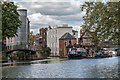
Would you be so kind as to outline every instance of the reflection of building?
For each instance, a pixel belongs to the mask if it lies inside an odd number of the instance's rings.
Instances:
[[[54,28],[54,26],[52,29],[48,29],[47,34],[47,46],[50,47],[52,55],[55,56],[59,56],[59,40],[64,34],[68,32],[69,33],[72,35],[76,36],[76,38],[78,38],[77,35],[78,35],[77,32],[73,31],[72,32],[72,27],[68,27],[68,25],[63,25],[62,27],[58,27]]]
[[[59,40],[59,52],[61,56],[67,55],[68,51],[67,50],[69,49],[65,48],[69,45],[73,45],[77,43],[75,42],[77,42],[75,37],[69,33],[65,33]]]
[[[80,33],[79,44],[84,47],[93,47],[94,45],[95,44],[90,41],[93,37],[94,33],[95,32],[91,32],[88,30],[87,29],[84,33],[81,28]]]
[[[30,29],[30,25],[29,24],[30,22],[27,17],[27,10],[25,9],[18,9],[18,12],[20,16],[19,18],[22,22],[22,24],[20,28],[19,28],[17,32],[18,36],[16,36],[16,44],[18,44],[18,46],[21,42],[27,44],[29,43],[29,39]]]
[[[42,28],[38,31],[40,31],[40,35],[39,42],[41,45],[42,46],[47,45],[47,32],[48,28]]]

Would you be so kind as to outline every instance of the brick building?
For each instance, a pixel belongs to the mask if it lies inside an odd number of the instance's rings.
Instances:
[[[40,37],[39,42],[41,45],[42,46],[48,45],[47,44],[47,32],[48,28],[42,28],[38,31],[40,32]]]
[[[59,49],[59,42],[60,44],[59,40],[65,33],[69,33],[75,37],[77,41],[78,39],[78,32],[72,29],[73,27],[72,26],[68,26],[68,24],[63,24],[63,26],[59,26],[58,28],[58,26],[54,27],[51,29],[49,28],[47,31],[47,46],[50,47],[52,55],[51,53],[51,56],[60,56]]]
[[[72,35],[69,33],[65,33],[59,40],[59,50],[60,56],[66,56],[68,52],[69,48],[67,49],[66,47],[69,45],[73,45],[77,43],[77,39]]]

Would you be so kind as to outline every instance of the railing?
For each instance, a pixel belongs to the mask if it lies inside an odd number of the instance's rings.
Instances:
[[[23,46],[19,45],[14,45],[16,46],[12,46],[11,48],[7,46],[5,47],[4,47],[3,51],[8,51],[15,50],[19,49],[30,50],[36,51],[36,48],[31,46],[23,45],[25,46],[21,45]]]
[[[94,45],[94,43],[81,43],[81,45]]]

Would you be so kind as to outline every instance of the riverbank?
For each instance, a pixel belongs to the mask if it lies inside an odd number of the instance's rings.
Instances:
[[[32,60],[34,59],[28,60],[15,60],[12,62],[8,61],[10,62],[6,62],[2,63],[2,66],[13,66],[24,65],[37,64],[46,64],[50,63],[54,61],[54,62],[59,61],[73,60],[77,60],[90,59],[88,60],[93,59],[97,59],[95,60],[100,59],[105,59],[103,58],[97,58],[89,56],[90,57],[82,58],[73,58],[71,59],[67,57],[49,57],[41,59],[36,59]],[[108,58],[113,58],[111,57],[105,57]]]
[[[53,62],[62,61],[69,60],[65,58],[53,57],[48,57],[47,59],[33,60],[17,60],[13,62],[10,62],[2,63],[3,68],[5,66],[14,66],[25,65],[38,64],[47,64]]]

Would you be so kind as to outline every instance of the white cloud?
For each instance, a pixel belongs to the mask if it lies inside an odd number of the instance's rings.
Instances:
[[[30,29],[30,32],[33,31],[33,35],[37,35],[35,34],[39,33],[39,29]]]
[[[70,0],[69,2],[57,2],[55,1],[57,0],[52,0],[56,2],[52,2],[51,2],[47,0],[46,1],[48,2],[38,2],[41,0],[28,0],[31,2],[22,2],[16,3],[20,9],[21,8],[27,9],[28,13],[28,18],[30,19],[31,25],[31,31],[32,29],[35,33],[39,31],[36,31],[40,29],[38,28],[44,27],[48,27],[50,25],[52,26],[65,24],[69,24],[74,26],[76,26],[74,27],[74,29],[78,29],[78,27],[76,27],[77,26],[80,26],[83,20],[82,21],[82,17],[85,13],[85,11],[83,12],[80,11],[80,5],[84,4],[79,1]]]

